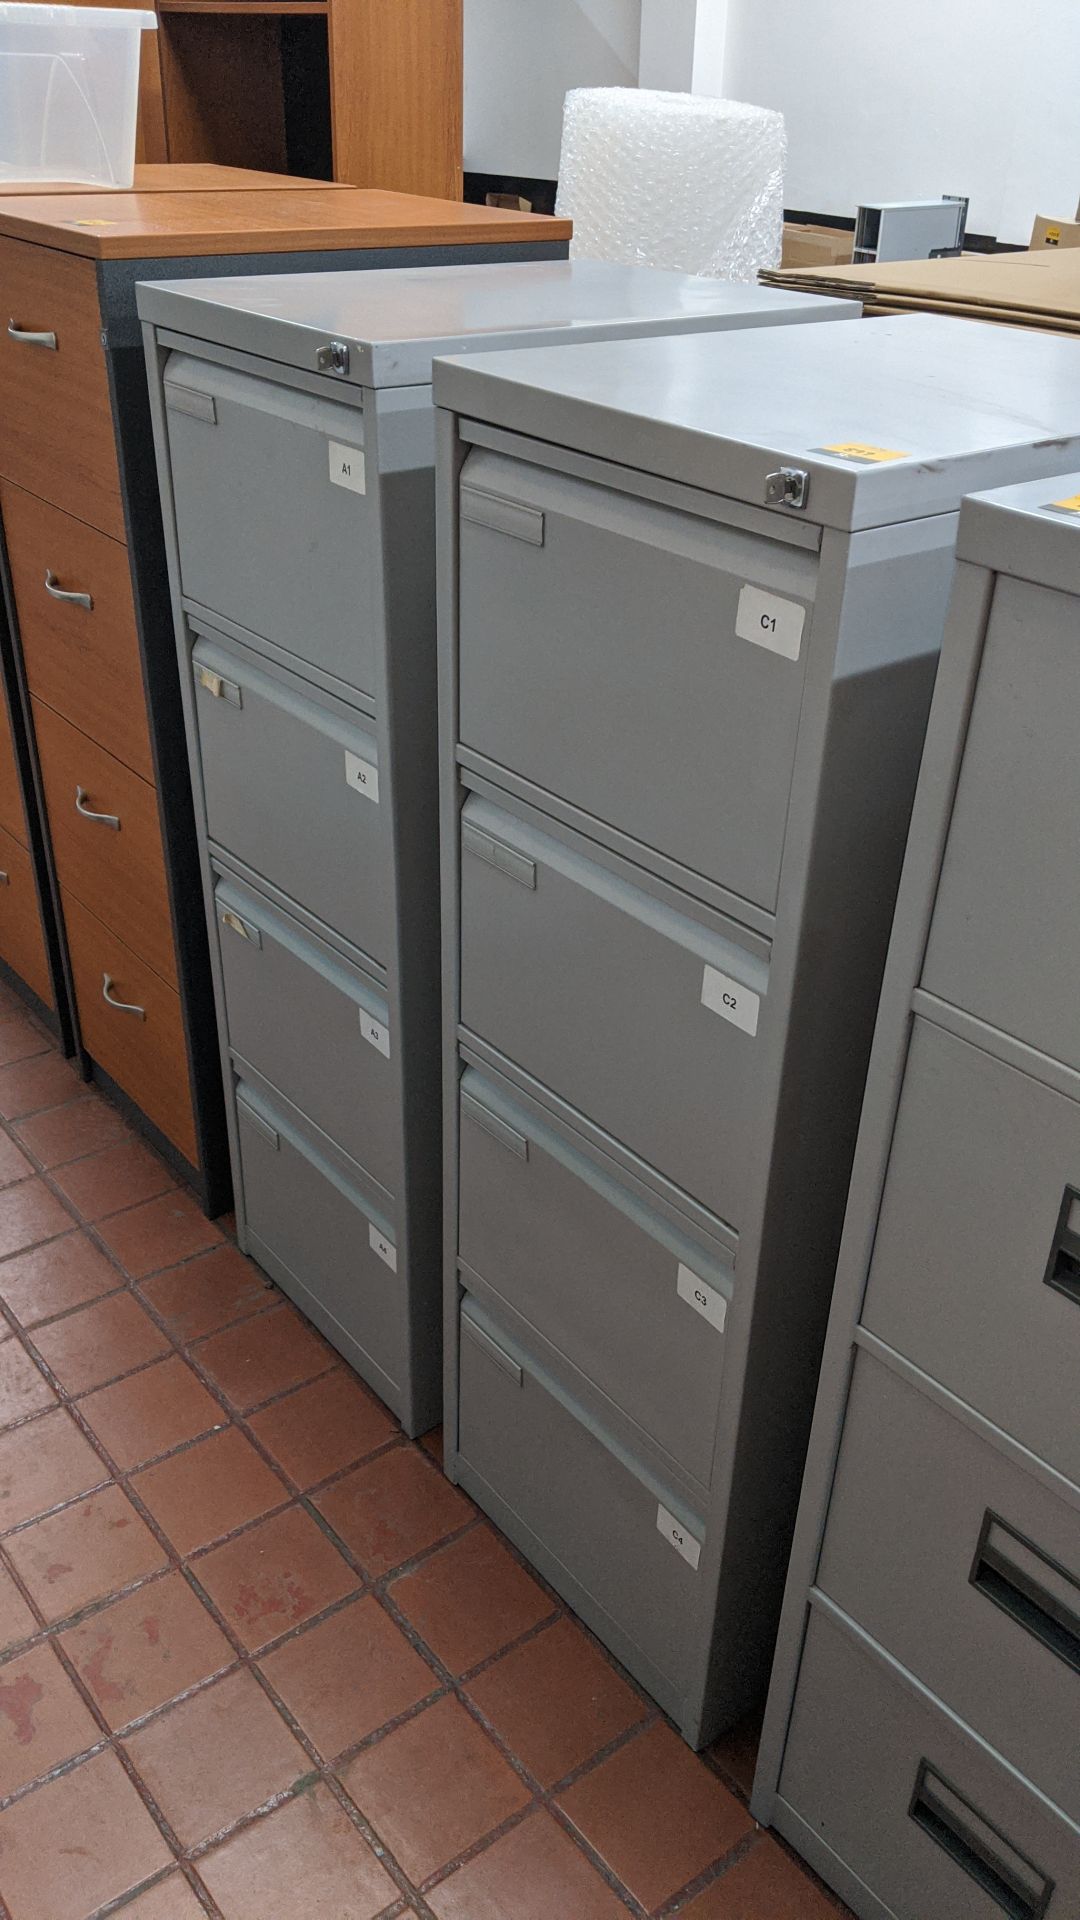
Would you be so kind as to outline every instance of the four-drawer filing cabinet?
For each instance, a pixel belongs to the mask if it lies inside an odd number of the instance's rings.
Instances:
[[[1080,933],[1080,774],[1073,742],[1080,694],[1080,475],[974,495],[961,510],[956,581],[885,978],[753,1806],[759,1818],[777,1826],[865,1920],[1071,1920],[1080,1910],[1080,1028],[1073,957]]]
[[[677,1721],[692,1743],[704,1742],[763,1692],[774,1640],[885,951],[950,585],[959,501],[976,484],[1057,471],[1080,434],[1080,345],[924,316],[817,328],[480,356],[438,364],[443,778],[448,1467]],[[910,1461],[926,1460],[927,1436],[905,1432]]]
[[[438,780],[434,576],[432,354],[472,344],[780,325],[820,315],[814,300],[663,273],[586,262],[176,284],[139,289],[157,411],[162,489],[169,518],[178,642],[204,859],[241,1242],[302,1305],[414,1433],[435,1424],[441,1407]]]

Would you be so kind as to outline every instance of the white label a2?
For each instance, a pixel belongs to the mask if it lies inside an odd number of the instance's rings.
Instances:
[[[379,799],[379,776],[377,766],[352,752],[346,751],[344,756],[346,782],[351,788],[377,804]]]
[[[329,442],[329,476],[332,483],[361,494],[366,493],[366,464],[364,451],[341,443]]]
[[[397,1255],[396,1246],[373,1225],[369,1223],[369,1241],[372,1248],[377,1255],[393,1272],[397,1273]]]
[[[727,1300],[719,1290],[709,1285],[685,1265],[679,1263],[677,1275],[677,1289],[679,1297],[689,1305],[717,1330],[722,1332],[726,1322]]]
[[[664,1505],[660,1504],[657,1511],[657,1528],[687,1563],[696,1571],[699,1565],[701,1552],[701,1544],[677,1519]]]
[[[746,583],[740,591],[735,631],[739,638],[767,648],[793,661],[799,658],[806,614],[804,606]]]
[[[388,1027],[377,1020],[360,1008],[359,1021],[362,1038],[384,1056],[390,1058],[390,1035]]]
[[[756,1035],[760,1009],[760,996],[744,985],[707,964],[704,969],[701,997],[701,1004],[752,1037]]]

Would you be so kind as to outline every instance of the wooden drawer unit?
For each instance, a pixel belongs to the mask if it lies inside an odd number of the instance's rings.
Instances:
[[[26,849],[0,826],[0,941],[0,957],[28,985],[46,1006],[52,1007],[54,1003],[32,861]]]
[[[0,235],[0,473],[122,541],[126,535],[105,358],[96,270],[93,261]]]
[[[58,878],[63,892],[72,894],[122,937],[165,980],[177,984],[176,960],[155,790],[62,718],[34,700],[34,722]]]
[[[62,904],[83,1044],[96,1063],[119,1085],[191,1164],[198,1158],[180,1001],[177,992],[67,891],[62,894]]]
[[[7,705],[0,691],[0,825],[24,847],[27,843],[26,823],[21,791],[21,785]]]
[[[8,482],[0,482],[0,495],[27,682],[30,693],[67,718],[146,780],[154,779],[145,703],[142,694],[142,669],[127,550],[123,545]]]

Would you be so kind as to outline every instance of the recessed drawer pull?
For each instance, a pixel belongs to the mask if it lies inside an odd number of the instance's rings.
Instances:
[[[238,1119],[253,1129],[275,1151],[280,1151],[280,1136],[276,1129],[242,1099],[238,1098],[236,1105]]]
[[[518,1158],[527,1161],[529,1157],[529,1143],[527,1137],[519,1132],[468,1093],[463,1093],[461,1099],[462,1116],[467,1117],[489,1134],[500,1144],[510,1149]]]
[[[1045,1276],[1045,1283],[1080,1306],[1080,1191],[1068,1185],[1064,1193]]]
[[[1007,1524],[987,1510],[970,1579],[973,1586],[1075,1672],[1080,1672],[1080,1583]]]
[[[242,693],[239,684],[226,678],[214,670],[198,662],[195,667],[195,678],[198,686],[216,698],[223,699],[242,709]]]
[[[467,821],[463,826],[462,837],[464,849],[530,890],[536,889],[536,863],[514,848]]]
[[[55,332],[27,330],[20,328],[13,318],[8,321],[7,330],[9,338],[16,342],[52,351],[58,351],[58,339]]]
[[[259,949],[262,945],[262,937],[260,929],[253,923],[244,920],[240,914],[230,908],[222,908],[220,915],[221,924]]]
[[[1054,1884],[1030,1861],[1016,1851],[926,1760],[920,1766],[908,1814],[1000,1908],[1008,1920],[1043,1920],[1054,1891]]]
[[[75,802],[76,811],[84,818],[104,826],[113,831],[119,831],[121,827],[120,817],[112,814],[96,811],[87,805],[88,796],[86,790],[77,784]]]
[[[460,502],[461,515],[464,520],[498,533],[519,539],[536,546],[544,546],[544,515],[542,511],[466,484],[462,486]]]
[[[62,603],[80,606],[89,611],[93,609],[93,600],[90,594],[82,591],[62,589],[58,584],[56,574],[48,568],[45,575],[45,588],[50,597]]]
[[[523,1385],[523,1370],[510,1354],[505,1351],[495,1339],[468,1317],[463,1315],[461,1322],[461,1334],[467,1337],[503,1372],[519,1387]]]
[[[110,973],[104,972],[103,977],[102,997],[108,1005],[116,1010],[124,1012],[144,1021],[146,1014],[144,1008],[133,1003],[126,1003],[114,997],[114,983]]]

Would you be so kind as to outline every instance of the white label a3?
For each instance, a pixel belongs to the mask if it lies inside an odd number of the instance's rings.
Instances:
[[[329,447],[329,476],[332,483],[361,494],[366,493],[366,464],[364,450],[331,441]]]
[[[679,1297],[689,1305],[717,1330],[723,1332],[726,1320],[727,1300],[719,1290],[707,1284],[689,1268],[680,1262],[677,1273],[677,1289]]]
[[[696,1571],[699,1565],[702,1543],[691,1534],[664,1505],[660,1503],[657,1510],[657,1528],[687,1563]]]
[[[760,996],[744,985],[707,964],[704,969],[701,997],[701,1004],[752,1037],[756,1035],[760,1009]]]
[[[363,1039],[388,1059],[390,1056],[390,1035],[388,1027],[360,1008],[359,1017],[360,1030]]]
[[[739,638],[767,648],[793,661],[799,658],[807,609],[799,604],[746,583],[740,591],[735,631]]]
[[[377,1255],[393,1272],[397,1273],[397,1253],[396,1246],[373,1225],[369,1223],[369,1241],[372,1248]]]
[[[379,773],[376,765],[347,750],[344,755],[346,783],[353,789],[377,804],[379,799]]]

